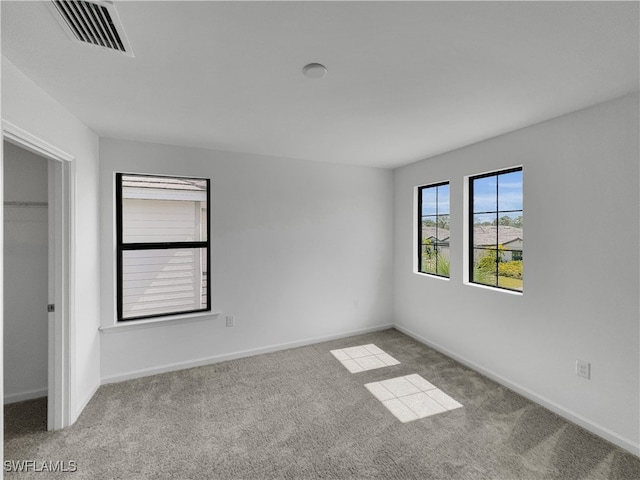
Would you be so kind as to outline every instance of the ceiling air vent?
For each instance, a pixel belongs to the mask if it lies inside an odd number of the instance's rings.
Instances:
[[[52,0],[52,10],[66,32],[72,40],[119,52],[128,56],[134,56],[114,6],[111,2],[96,0],[92,1],[80,0]]]

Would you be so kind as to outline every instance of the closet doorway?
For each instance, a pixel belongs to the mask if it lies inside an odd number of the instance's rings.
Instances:
[[[48,388],[48,347],[49,321],[47,309],[48,302],[49,232],[48,190],[49,160],[5,141],[3,146],[4,156],[4,345],[4,403],[9,404],[29,400],[41,399],[36,402],[29,402],[30,408],[37,411],[36,417],[42,416],[41,409],[46,411]],[[42,428],[46,429],[46,414]]]
[[[4,404],[40,398],[42,409],[46,409],[46,430],[61,429],[70,424],[70,387],[71,371],[69,347],[73,324],[70,293],[72,289],[72,241],[73,157],[3,119],[3,159],[2,163],[4,212],[3,233],[3,263],[4,397]]]

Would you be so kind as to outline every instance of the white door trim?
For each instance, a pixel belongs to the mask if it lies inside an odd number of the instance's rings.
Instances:
[[[35,153],[58,161],[65,161],[70,162],[76,159],[75,157],[54,146],[34,135],[6,120],[2,118],[2,132],[5,140],[9,141]]]
[[[49,303],[55,304],[55,312],[49,314],[48,393],[48,430],[60,429],[70,425],[71,413],[71,373],[73,365],[71,360],[72,332],[74,325],[73,297],[74,287],[74,273],[73,257],[75,220],[73,216],[75,196],[74,188],[75,168],[75,157],[19,127],[3,119],[2,124],[3,139],[53,161],[49,171],[49,243],[55,245],[50,249],[49,288]]]

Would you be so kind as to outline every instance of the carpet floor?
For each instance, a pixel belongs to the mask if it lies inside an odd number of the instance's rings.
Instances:
[[[40,399],[5,406],[5,460],[74,461],[78,470],[73,473],[5,473],[6,478],[140,479],[474,479],[491,480],[540,479],[640,479],[640,459],[611,444],[393,329],[103,386],[98,391],[73,426],[57,432],[46,432],[46,400]],[[402,424],[364,385],[417,373],[464,406]],[[375,344],[401,363],[351,374],[329,351],[366,344]]]

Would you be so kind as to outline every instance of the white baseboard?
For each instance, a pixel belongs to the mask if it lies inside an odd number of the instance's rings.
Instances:
[[[382,325],[325,336],[311,338],[240,351],[220,355],[216,355],[195,360],[180,362],[119,374],[106,376],[102,377],[102,384],[114,383],[162,373],[207,365],[235,359],[253,356],[328,341],[393,328],[393,324]]]
[[[5,393],[4,400],[4,405],[22,401],[29,400],[37,398],[46,397],[48,393],[48,389],[40,389],[17,393],[9,394]]]
[[[394,328],[403,333],[451,358],[491,379],[530,400],[546,408],[567,420],[626,450],[636,456],[640,457],[640,444],[636,444],[632,441],[558,404],[534,392],[459,355],[437,344],[406,328],[396,324]]]

